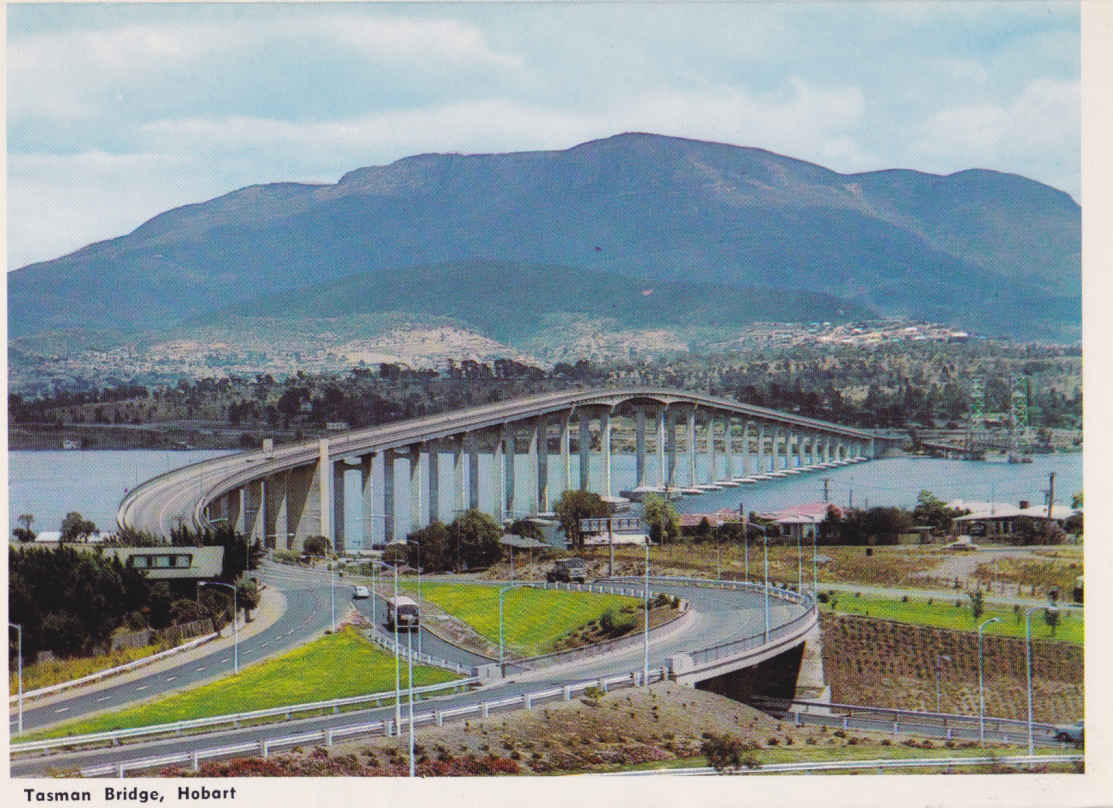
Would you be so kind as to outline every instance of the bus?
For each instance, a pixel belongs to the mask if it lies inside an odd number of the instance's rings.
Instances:
[[[411,598],[404,595],[387,599],[387,626],[392,630],[414,630],[420,628],[420,612],[418,604]]]

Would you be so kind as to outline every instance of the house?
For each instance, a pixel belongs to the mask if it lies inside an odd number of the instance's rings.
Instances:
[[[819,525],[826,520],[829,509],[833,507],[841,513],[839,508],[827,502],[816,502],[797,505],[776,511],[757,514],[761,519],[772,522],[781,527],[782,533],[793,539],[811,539],[818,536]]]
[[[1064,505],[1053,506],[1049,517],[1047,505],[1031,506],[1029,501],[1022,500],[1016,505],[1009,503],[956,501],[948,503],[948,507],[971,511],[970,513],[955,518],[953,522],[956,533],[989,538],[1010,536],[1039,523],[1054,523],[1061,527],[1066,520],[1081,513]]]

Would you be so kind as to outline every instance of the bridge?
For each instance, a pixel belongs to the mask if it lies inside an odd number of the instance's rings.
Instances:
[[[451,463],[452,513],[480,507],[480,477],[488,476],[486,508],[499,523],[508,517],[548,513],[554,491],[573,488],[573,457],[578,454],[578,488],[614,497],[615,438],[632,442],[637,492],[688,495],[867,460],[877,456],[873,433],[825,421],[690,392],[645,388],[547,393],[349,432],[326,438],[208,460],[154,478],[131,491],[118,508],[117,524],[166,536],[178,523],[201,529],[223,521],[267,547],[300,551],[309,536],[324,535],[338,551],[344,551],[349,537],[369,547],[375,520],[382,520],[384,542],[398,539],[396,504],[399,482],[408,483],[409,527],[411,531],[439,519],[448,504],[441,499],[441,460]],[[349,531],[345,516],[345,473],[358,469],[361,500],[357,529]],[[527,477],[525,502],[515,502],[519,470]],[[551,484],[550,450],[559,454],[555,484]],[[404,461],[408,480],[396,480],[396,459]],[[653,480],[649,479],[650,458],[655,458]],[[381,506],[374,494],[381,488]]]

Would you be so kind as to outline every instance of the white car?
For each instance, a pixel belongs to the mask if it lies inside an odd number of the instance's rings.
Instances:
[[[352,597],[355,599],[365,599],[370,597],[370,592],[368,587],[360,585],[362,586],[355,586]]]

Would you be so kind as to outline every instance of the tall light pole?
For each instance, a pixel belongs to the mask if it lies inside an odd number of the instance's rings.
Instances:
[[[935,669],[936,667],[937,689],[937,713],[941,713],[941,679],[942,663],[943,661],[950,662],[952,661],[950,656],[946,655],[937,655]]]
[[[398,620],[396,614],[393,621],[396,677],[395,725],[395,735],[400,734],[401,708],[400,665],[400,643],[398,633]],[[372,559],[372,565],[380,565],[392,569],[394,574],[394,598],[397,605],[398,591],[398,567],[378,559]],[[372,592],[372,600],[376,593]]]
[[[335,571],[330,563],[328,569],[330,576],[330,599],[331,607],[332,633],[336,634],[336,621],[335,598]],[[327,556],[323,555],[319,556],[315,556],[327,561]]]
[[[23,691],[22,668],[22,625],[9,622],[9,628],[15,628],[17,631],[17,654],[18,676],[18,718],[17,733],[21,736],[23,733]]]
[[[415,546],[417,549],[417,580],[418,602],[421,603],[423,598],[422,585],[421,542],[407,539],[406,544]],[[422,650],[422,632],[419,626],[418,633],[418,648],[419,654]]]
[[[233,593],[233,617],[234,647],[234,674],[238,674],[239,670],[238,661],[238,611],[237,590],[235,586],[231,584],[215,581],[200,581],[198,586],[221,586],[231,589]]]
[[[500,675],[505,676],[504,649],[504,620],[503,599],[506,592],[519,586],[518,584],[514,584],[507,586],[501,587],[498,596],[499,632],[499,663]]]
[[[984,746],[984,712],[985,708],[984,693],[983,668],[983,630],[987,625],[1000,622],[1000,618],[994,617],[988,619],[979,625],[978,630],[978,670],[979,692],[979,741],[980,745]]]
[[[649,553],[650,543],[648,534],[646,534],[645,553],[644,590],[643,600],[645,617],[644,621],[643,644],[643,686],[648,688],[649,650]]]
[[[768,576],[768,539],[767,532],[765,527],[754,523],[754,527],[762,531],[763,538],[764,560],[764,642],[769,642],[770,624],[771,620],[770,615],[769,585]],[[747,542],[748,540],[748,531],[747,533]]]
[[[1026,658],[1027,680],[1027,708],[1028,712],[1027,729],[1028,753],[1031,757],[1034,753],[1033,728],[1033,695],[1031,649],[1031,612],[1044,608],[1056,608],[1038,606],[1028,608],[1025,613],[1026,625]]]
[[[1028,745],[1029,756],[1034,754],[1033,726],[1033,693],[1031,647],[1031,613],[1041,609],[1057,612],[1061,609],[1068,608],[1081,608],[1080,606],[1066,605],[1059,606],[1053,602],[1046,606],[1037,606],[1031,607],[1025,611],[1026,629],[1026,650],[1028,719],[1027,723]]]
[[[818,579],[817,568],[817,542],[818,526],[812,530],[813,546],[813,598],[816,598],[816,604],[818,609],[818,602],[817,595],[818,587],[817,583]]]
[[[409,710],[408,722],[409,726],[409,775],[411,778],[415,777],[415,758],[414,697],[413,668],[413,660],[412,637],[413,632],[412,628],[407,632],[408,646]]]
[[[802,549],[802,527],[801,532],[797,534],[798,556],[798,591],[803,591],[803,584],[802,586],[803,576]]]

